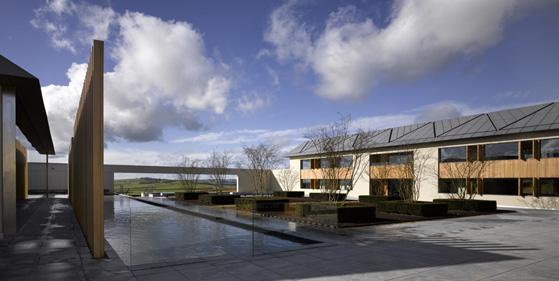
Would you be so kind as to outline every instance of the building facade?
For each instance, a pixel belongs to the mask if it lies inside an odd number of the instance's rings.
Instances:
[[[343,176],[336,181],[341,189],[350,190],[348,199],[357,199],[359,195],[392,194],[397,195],[402,186],[417,187],[419,201],[430,201],[434,199],[462,196],[495,201],[501,206],[548,208],[559,208],[559,102],[538,105],[406,126],[391,128],[367,133],[372,135],[367,146],[355,151],[348,149],[339,152],[340,165],[341,169],[351,169],[351,160],[367,161],[367,168],[353,180]],[[299,171],[300,184],[294,189],[307,192],[317,192],[325,185],[326,177],[324,176],[328,161],[310,141],[298,146],[288,154],[291,168]],[[361,136],[355,135],[355,140]]]

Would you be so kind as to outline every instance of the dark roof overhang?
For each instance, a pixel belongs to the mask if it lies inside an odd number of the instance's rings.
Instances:
[[[40,87],[39,79],[35,77],[23,69],[1,55],[0,56],[0,85],[8,87],[15,87],[16,97],[16,124],[27,139],[40,154],[50,154],[54,156],[55,152],[49,125]]]

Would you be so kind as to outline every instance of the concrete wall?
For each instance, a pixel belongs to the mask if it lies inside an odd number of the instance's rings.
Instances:
[[[102,41],[95,40],[93,45],[74,127],[74,135],[71,142],[68,154],[68,192],[69,198],[93,257],[98,258],[104,257],[104,200],[103,196],[104,174],[104,152],[103,105],[104,45]]]
[[[68,164],[50,163],[48,165],[49,175],[48,180],[49,192],[68,192]],[[32,163],[28,163],[28,189],[30,193],[44,193],[46,190],[46,174],[45,163],[34,163],[30,162]]]

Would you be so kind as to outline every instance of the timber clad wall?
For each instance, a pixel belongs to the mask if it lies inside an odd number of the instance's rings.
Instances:
[[[20,142],[16,140],[16,202],[28,198],[28,173],[27,154],[27,150]]]
[[[104,64],[103,60],[104,52],[103,42],[95,40],[93,45],[74,127],[74,136],[71,141],[68,156],[68,188],[69,198],[94,259],[104,257],[104,223],[103,204],[104,164],[103,153],[104,145],[103,122],[103,80]]]

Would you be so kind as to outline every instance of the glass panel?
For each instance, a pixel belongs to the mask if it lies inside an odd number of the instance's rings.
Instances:
[[[400,196],[400,189],[410,189],[412,184],[412,181],[408,179],[389,179],[388,182],[388,195],[391,195]]]
[[[541,178],[540,181],[540,186],[541,192],[539,193],[543,196],[559,196],[559,178]]]
[[[388,157],[388,165],[399,165],[409,163],[412,161],[413,161],[413,154],[411,153],[399,153],[395,154],[389,154]]]
[[[477,145],[471,145],[473,146],[468,146],[468,161],[477,161],[478,159],[478,149]]]
[[[353,157],[351,156],[342,156],[341,159],[340,167],[351,167],[353,162]]]
[[[319,159],[319,168],[328,168],[328,159],[326,158],[323,158]]]
[[[343,190],[350,190],[351,188],[351,180],[349,179],[342,179],[344,180],[340,180],[340,189]]]
[[[484,179],[484,194],[507,195],[518,195],[518,179]]]
[[[485,145],[485,160],[501,160],[518,159],[518,142],[511,142],[509,143],[489,144]]]
[[[302,179],[301,182],[301,189],[310,189],[311,187],[311,180],[309,179]]]
[[[309,159],[305,159],[307,160],[301,160],[301,169],[311,169],[311,160]]]
[[[533,180],[530,178],[526,179],[522,179],[522,194],[525,195],[533,195]]]
[[[370,165],[373,166],[379,166],[386,165],[388,160],[387,154],[377,154],[375,155],[371,155],[370,158]]]
[[[387,180],[371,179],[370,182],[370,194],[373,195],[385,195],[385,186],[384,186],[387,182]]]
[[[533,158],[533,154],[532,141],[522,141],[521,144],[522,159],[526,159]]]
[[[439,161],[440,163],[457,162],[463,162],[467,161],[466,156],[466,146],[463,146],[459,147],[439,148]]]
[[[544,140],[541,140],[541,158],[555,158],[559,157],[559,139],[548,139]]]

